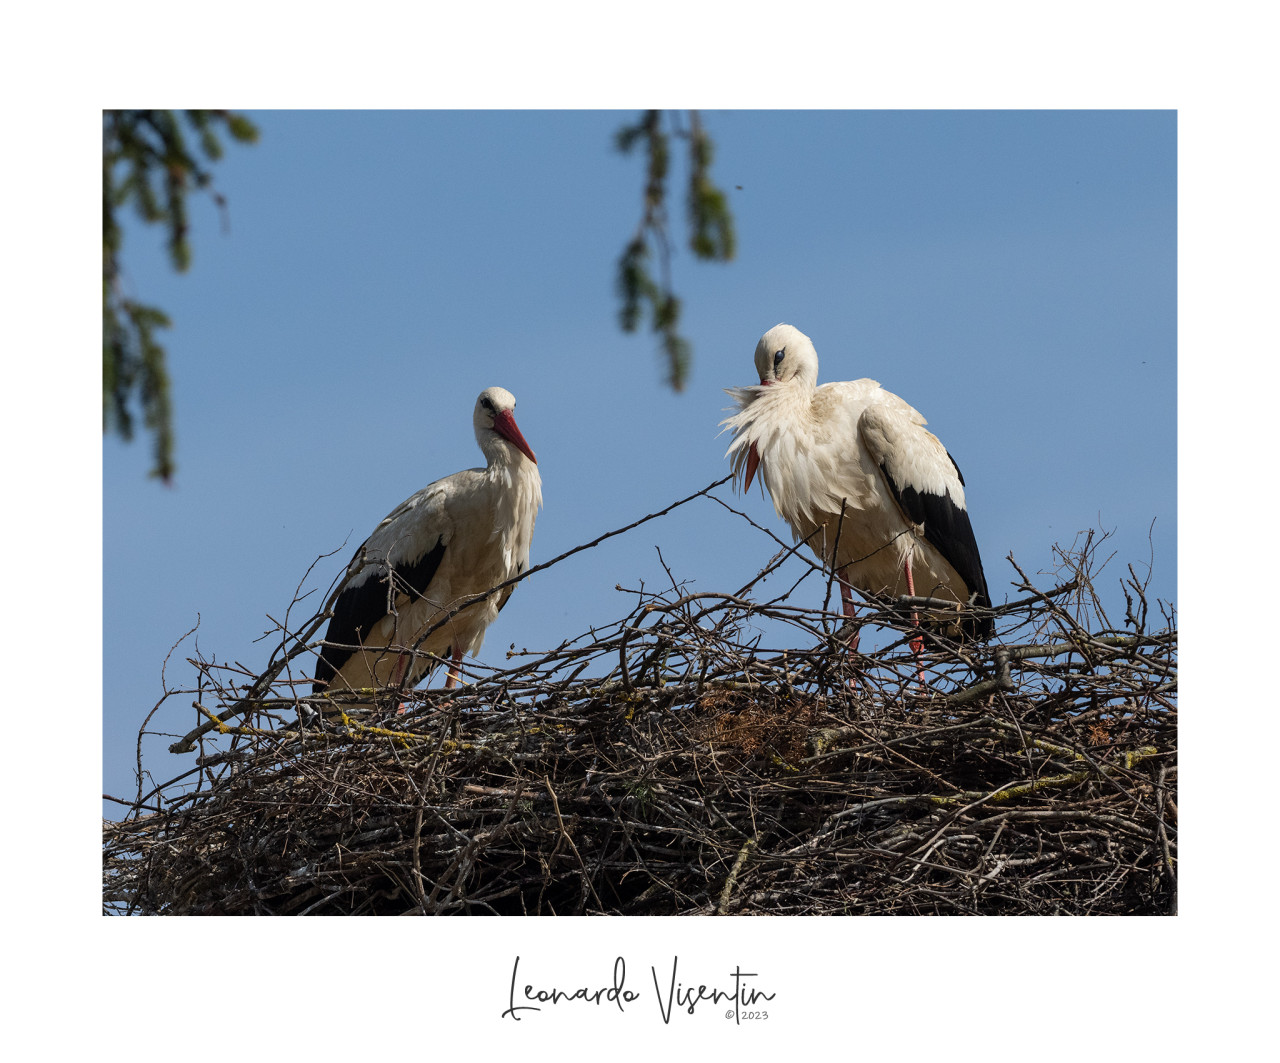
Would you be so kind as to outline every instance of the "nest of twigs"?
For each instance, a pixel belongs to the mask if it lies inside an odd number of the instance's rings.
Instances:
[[[902,634],[871,654],[849,653],[841,615],[751,597],[753,583],[734,595],[636,592],[635,607],[622,620],[453,691],[433,689],[390,695],[380,707],[350,708],[342,723],[298,722],[312,715],[283,664],[303,648],[300,640],[254,683],[199,659],[196,693],[202,723],[172,748],[196,752],[199,769],[137,798],[123,821],[106,824],[104,876],[108,912],[155,914],[1168,914],[1176,904],[1176,626],[1169,611],[1152,631],[1141,582],[1127,580],[1125,621],[1112,628],[1091,589],[1088,546],[1071,556],[1067,582],[996,609],[997,639],[969,646],[929,634],[919,662],[908,645],[901,602],[868,607],[867,620]]]

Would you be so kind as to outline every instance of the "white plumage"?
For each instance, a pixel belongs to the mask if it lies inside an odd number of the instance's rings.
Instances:
[[[959,469],[940,441],[924,427],[926,419],[906,402],[871,379],[817,385],[818,359],[811,339],[790,325],[780,323],[761,337],[754,358],[761,384],[727,390],[740,409],[722,423],[735,433],[727,454],[742,490],[748,489],[758,468],[778,513],[839,577],[845,614],[852,615],[851,588],[894,596],[909,594],[989,607],[987,586],[966,506],[964,483]],[[991,619],[969,616],[962,625],[969,633],[986,636],[992,631]]]
[[[437,658],[453,658],[446,686],[455,686],[461,657],[479,651],[486,631],[514,589],[513,585],[461,611],[414,649],[417,639],[460,599],[485,591],[527,569],[536,514],[542,503],[541,483],[535,457],[512,417],[515,397],[497,386],[481,392],[472,415],[476,439],[486,459],[487,467],[464,470],[436,481],[414,494],[388,515],[354,554],[335,605],[315,677],[315,691],[415,685],[430,672]]]

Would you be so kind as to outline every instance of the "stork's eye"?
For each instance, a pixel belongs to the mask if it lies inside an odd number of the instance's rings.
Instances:
[[[492,411],[494,407],[492,401],[487,397],[481,398],[481,405],[488,410]]]
[[[774,356],[774,366],[775,372],[784,359],[785,351],[784,349],[779,349]]]

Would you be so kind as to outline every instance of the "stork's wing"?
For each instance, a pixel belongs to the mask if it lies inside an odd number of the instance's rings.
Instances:
[[[859,419],[860,439],[880,471],[888,488],[907,520],[923,528],[923,536],[962,577],[975,605],[988,608],[991,604],[976,540],[966,506],[963,477],[958,466],[939,440],[923,426],[923,418],[903,402],[903,410],[883,402],[868,406]],[[993,626],[989,618],[977,624],[977,634],[989,635]]]
[[[507,603],[518,584],[513,583],[498,594],[498,613]],[[522,575],[527,567],[524,561],[518,562],[516,575]]]
[[[454,533],[445,504],[444,480],[431,484],[407,500],[383,520],[366,542],[356,551],[348,568],[345,585],[336,600],[315,674],[317,689],[322,688],[340,671],[373,627],[394,609],[401,608],[410,601],[426,595]]]

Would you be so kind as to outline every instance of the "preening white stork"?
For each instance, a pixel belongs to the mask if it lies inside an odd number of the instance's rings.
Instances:
[[[923,427],[927,420],[905,401],[870,379],[817,385],[818,358],[810,338],[788,324],[779,324],[762,336],[753,355],[760,384],[726,390],[740,410],[721,423],[735,432],[727,455],[744,493],[759,469],[778,513],[838,577],[845,616],[852,616],[852,587],[874,594],[932,597],[986,608],[991,605],[978,549],[966,507],[963,475],[941,442]],[[970,636],[988,637],[994,628],[990,618],[967,615],[958,624]],[[955,614],[926,616],[929,622],[957,624]],[[922,643],[918,636],[911,642],[918,655]],[[849,646],[856,649],[858,637],[855,631]]]
[[[513,419],[514,396],[494,386],[480,393],[473,414],[474,431],[488,466],[464,470],[431,483],[393,510],[354,554],[333,611],[315,673],[314,692],[387,686],[412,687],[429,673],[436,662],[429,655],[452,658],[446,688],[456,686],[461,656],[478,652],[486,630],[510,596],[515,585],[461,611],[414,649],[419,637],[461,598],[483,592],[527,569],[536,514],[542,503],[541,483],[535,456]]]

